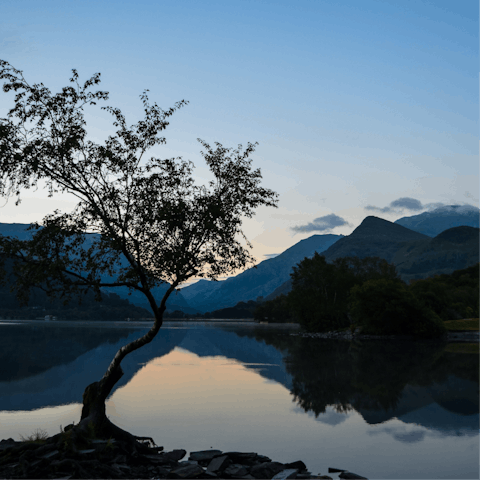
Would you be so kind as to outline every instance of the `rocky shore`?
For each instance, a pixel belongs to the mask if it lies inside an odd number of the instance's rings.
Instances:
[[[164,452],[162,447],[155,446],[152,440],[141,445],[142,449],[137,449],[123,442],[110,439],[94,439],[75,445],[69,442],[68,432],[66,431],[44,440],[35,442],[16,442],[12,438],[0,441],[0,479],[24,478],[33,479],[155,479],[165,478],[184,479],[271,479],[279,480],[288,479],[333,479],[327,475],[312,475],[301,460],[290,463],[280,463],[258,453],[225,452],[213,449],[189,453],[188,460],[182,460],[186,455],[186,451],[182,449]],[[359,479],[366,478],[344,470],[329,468],[329,473],[340,472],[339,477],[343,479]]]
[[[356,329],[353,333],[348,331],[336,331],[321,333],[310,333],[306,332],[292,333],[288,335],[294,336],[298,336],[314,338],[331,339],[352,340],[356,339],[361,340],[368,340],[375,339],[380,340],[384,339],[395,340],[413,340],[414,336],[402,335],[369,335],[360,333],[360,329]],[[446,338],[447,342],[479,342],[479,331],[449,331]]]

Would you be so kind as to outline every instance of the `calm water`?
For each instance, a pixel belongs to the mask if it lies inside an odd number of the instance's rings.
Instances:
[[[205,325],[165,324],[152,343],[128,356],[122,363],[125,374],[107,402],[107,414],[114,423],[137,435],[150,436],[167,450],[183,447],[188,452],[212,447],[225,451],[254,451],[284,462],[303,460],[312,473],[327,473],[329,467],[348,469],[369,478],[404,479],[479,478],[479,355],[451,352],[446,344],[431,342],[416,343],[375,341],[356,343],[295,337],[288,334],[291,330],[251,325]],[[100,379],[118,348],[146,332],[146,328],[130,324],[103,326],[93,323],[78,325],[0,323],[0,439],[11,437],[18,441],[40,427],[51,435],[60,432],[60,427],[80,420],[82,394],[86,385]]]

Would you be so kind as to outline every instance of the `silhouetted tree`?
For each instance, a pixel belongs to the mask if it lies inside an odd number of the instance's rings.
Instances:
[[[369,257],[362,259],[355,257],[345,257],[336,259],[331,263],[327,263],[325,258],[316,252],[312,258],[306,258],[295,267],[291,275],[292,281],[292,289],[288,296],[288,303],[292,313],[302,326],[311,331],[324,331],[346,327],[350,324],[349,311],[349,293],[351,288],[368,280],[384,278],[393,279],[398,278],[394,265],[390,264],[385,260],[375,257]]]
[[[178,286],[193,276],[217,278],[254,262],[249,250],[239,243],[238,237],[246,238],[241,230],[242,218],[252,217],[256,208],[261,205],[276,206],[277,194],[262,187],[260,169],[252,170],[250,155],[254,152],[255,144],[233,150],[216,143],[216,149],[199,139],[205,150],[202,154],[215,179],[206,186],[195,186],[192,163],[179,159],[146,158],[147,150],[166,141],[160,134],[170,123],[166,120],[176,111],[188,103],[182,100],[166,111],[149,103],[146,90],[141,96],[146,118],[129,127],[119,108],[102,107],[114,116],[115,133],[101,145],[88,140],[83,107],[108,98],[108,92],[89,90],[101,80],[97,73],[82,85],[78,83],[78,73],[74,69],[70,85],[54,95],[42,84],[29,85],[21,72],[5,61],[0,61],[0,79],[4,80],[3,90],[15,92],[14,106],[0,122],[0,193],[2,197],[16,196],[18,204],[22,190],[45,183],[51,195],[66,192],[79,198],[73,213],[55,212],[44,218],[42,226],[36,224],[32,239],[23,241],[7,237],[0,238],[0,254],[15,261],[13,290],[25,301],[33,286],[41,284],[52,295],[59,294],[68,300],[81,289],[94,291],[98,296],[102,287],[126,286],[145,295],[155,319],[152,327],[145,335],[119,349],[102,378],[87,387],[84,393],[81,420],[76,430],[84,432],[90,423],[97,434],[125,438],[135,445],[135,437],[112,424],[105,415],[105,400],[123,374],[121,363],[125,356],[152,341],[161,327],[167,299]],[[167,283],[168,289],[159,303],[152,293],[152,287]],[[85,242],[85,232],[99,233],[88,246]],[[108,282],[102,281],[102,274],[114,279]]]
[[[369,333],[382,335],[399,334],[411,335],[423,338],[437,338],[447,333],[442,321],[433,311],[414,296],[405,283],[399,280],[381,279],[377,280],[370,280],[360,285],[353,287],[351,291],[351,314],[362,327],[362,333]]]

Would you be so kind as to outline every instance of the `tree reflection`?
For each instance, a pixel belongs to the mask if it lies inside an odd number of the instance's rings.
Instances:
[[[478,394],[479,372],[478,355],[447,352],[447,342],[435,341],[393,341],[389,340],[351,341],[317,339],[289,336],[288,334],[258,329],[248,334],[283,351],[287,370],[293,377],[291,391],[294,400],[305,412],[313,412],[316,417],[325,412],[328,405],[339,413],[347,413],[352,410],[386,412],[392,416],[404,394],[406,387],[426,387],[432,390],[432,399],[447,409],[462,414],[478,413]],[[459,401],[455,393],[436,386],[451,381],[452,376],[472,382],[477,385],[476,390],[470,387],[466,393],[468,399]],[[456,401],[450,401],[449,397],[454,397]],[[419,408],[412,404],[411,409]],[[409,408],[403,404],[402,409]]]

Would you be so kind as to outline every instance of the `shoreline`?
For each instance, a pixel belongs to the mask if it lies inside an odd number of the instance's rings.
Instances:
[[[83,439],[76,444],[72,443],[71,426],[59,434],[39,441],[15,441],[11,438],[0,440],[0,478],[56,478],[60,479],[81,478],[141,478],[155,480],[159,478],[195,479],[272,479],[276,480],[297,479],[314,479],[335,480],[330,475],[312,474],[301,460],[287,463],[272,461],[269,457],[252,452],[225,452],[214,449],[190,452],[187,460],[182,461],[187,452],[183,448],[164,453],[163,448],[156,446],[152,439],[140,438],[134,446],[112,439]],[[367,478],[343,469],[329,468],[327,473],[338,473],[338,479],[365,479]]]
[[[413,341],[417,340],[415,337],[407,335],[375,335],[361,334],[358,328],[354,333],[341,331],[334,331],[322,333],[306,332],[290,333],[291,336],[300,336],[304,338],[336,339],[341,340],[386,340],[409,341]],[[449,343],[453,342],[458,343],[468,342],[469,343],[479,343],[480,336],[480,332],[476,331],[448,331],[446,337],[438,339],[427,339],[430,341],[441,341],[445,340]]]
[[[106,327],[116,327],[147,328],[151,326],[152,321],[101,321],[67,320],[56,320],[52,321],[25,319],[21,320],[12,320],[0,319],[0,325],[39,325],[60,326],[64,327],[73,326]],[[261,328],[276,328],[295,329],[300,330],[301,326],[297,323],[272,323],[256,322],[251,319],[212,319],[170,320],[166,319],[163,323],[166,327],[190,325],[208,326],[212,325],[233,326],[245,326]],[[302,332],[290,333],[291,336],[300,336],[306,338],[332,339],[347,340],[382,340],[415,341],[415,337],[407,335],[375,335],[361,334],[358,327],[353,334],[349,331],[311,332]],[[480,332],[475,330],[449,330],[446,337],[438,339],[429,339],[433,341],[440,341],[445,340],[449,343],[480,343]]]

